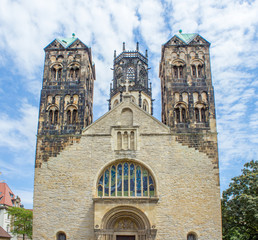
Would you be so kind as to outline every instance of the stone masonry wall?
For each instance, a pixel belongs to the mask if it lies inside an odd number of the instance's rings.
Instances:
[[[170,132],[170,129],[153,118],[131,103],[122,103],[86,129],[80,139],[67,147],[55,156],[50,156],[47,162],[43,161],[41,167],[35,169],[34,213],[33,234],[33,240],[55,240],[57,232],[62,231],[66,233],[68,239],[78,239],[95,240],[94,226],[100,225],[104,215],[115,207],[122,206],[135,206],[146,215],[150,222],[150,226],[157,230],[156,240],[172,239],[179,240],[185,240],[188,232],[195,232],[198,236],[198,240],[221,240],[221,225],[220,192],[218,184],[218,169],[213,166],[217,160],[198,149],[201,145],[201,140],[197,148],[191,147],[194,139],[181,136]],[[96,186],[99,177],[107,165],[115,161],[123,160],[128,159],[144,166],[151,171],[155,179],[158,199],[156,203],[145,201],[132,201],[113,198],[101,205],[101,198],[98,207],[98,212],[94,212],[95,204],[94,200],[97,196]],[[120,119],[123,108],[131,108],[133,113],[133,127],[137,121],[139,134],[137,141],[138,147],[136,151],[114,151],[114,138],[111,134],[111,129],[118,124],[114,119]]]

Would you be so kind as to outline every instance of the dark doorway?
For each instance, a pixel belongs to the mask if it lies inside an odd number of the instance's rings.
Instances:
[[[117,240],[135,240],[135,236],[122,236],[118,235],[116,239]]]

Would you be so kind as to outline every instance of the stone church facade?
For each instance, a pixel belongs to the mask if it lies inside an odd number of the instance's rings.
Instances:
[[[68,239],[103,240],[214,240],[221,240],[221,218],[217,139],[214,98],[211,76],[209,53],[209,43],[197,34],[184,34],[180,32],[162,46],[160,66],[162,105],[162,122],[153,117],[153,102],[148,75],[148,55],[139,52],[138,42],[135,51],[124,50],[118,55],[114,54],[113,81],[110,88],[109,111],[96,121],[92,122],[93,89],[95,77],[95,69],[91,55],[91,50],[77,38],[56,39],[45,48],[46,55],[42,90],[41,95],[35,169],[33,234],[33,240],[64,240]]]

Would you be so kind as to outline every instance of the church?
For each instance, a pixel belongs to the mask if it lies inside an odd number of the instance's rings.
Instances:
[[[109,111],[93,123],[93,95],[96,76],[91,49],[75,36],[71,38],[57,38],[45,48],[45,60],[39,112],[35,168],[33,236],[33,240],[191,240],[222,240],[219,172],[214,94],[212,83],[209,48],[211,44],[198,34],[190,34],[179,32],[161,46],[161,55],[159,73],[161,84],[162,122],[152,116],[153,110],[152,88],[148,76],[148,52],[141,53],[137,42],[135,50],[127,50],[124,43],[122,53],[114,52],[113,67],[113,78],[110,85],[110,98],[108,103]]]

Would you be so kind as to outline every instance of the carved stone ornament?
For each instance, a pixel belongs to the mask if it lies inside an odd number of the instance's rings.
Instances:
[[[124,219],[120,219],[116,222],[115,227],[115,229],[124,230],[128,230],[137,229],[134,222],[131,219],[127,218],[122,218]]]

